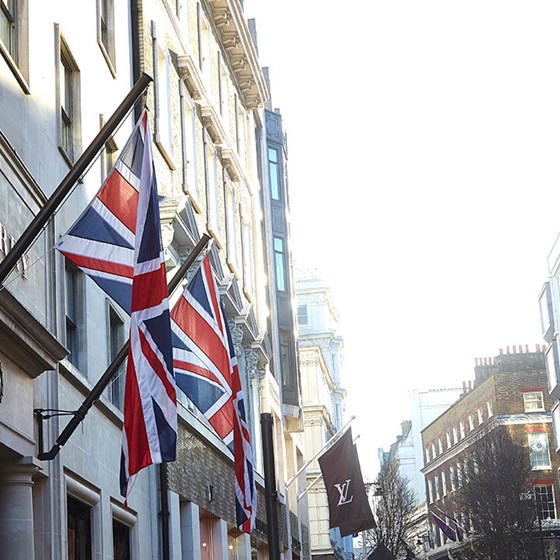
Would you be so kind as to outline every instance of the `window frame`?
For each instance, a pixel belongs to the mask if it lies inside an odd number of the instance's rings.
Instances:
[[[114,0],[97,0],[97,41],[103,56],[106,62],[113,79],[117,77],[116,68],[116,52],[115,29],[115,13]]]
[[[523,394],[524,412],[540,412],[545,411],[544,400],[544,395],[543,391],[524,391]],[[541,405],[536,407],[528,406],[532,404],[533,401]],[[537,398],[533,399],[532,396],[537,396]]]
[[[539,431],[537,432],[528,432],[527,435],[529,452],[530,456],[531,470],[535,471],[538,470],[551,470],[551,460],[549,440],[548,432]],[[535,448],[539,438],[545,445],[542,451],[536,451]]]
[[[125,343],[127,334],[126,321],[113,304],[107,298],[107,340],[108,364],[112,363],[114,359]],[[111,381],[108,387],[108,396],[109,400],[116,408],[122,412],[124,411],[124,389],[126,366],[126,359],[119,368],[117,373]],[[120,334],[117,333],[116,341],[113,337],[113,331],[112,327],[113,319],[119,323],[120,330]]]
[[[154,81],[155,114],[154,123],[154,139],[155,143],[167,164],[170,170],[175,170],[173,147],[173,116],[171,99],[172,95],[171,89],[172,89],[171,79],[172,71],[171,55],[167,47],[159,37],[158,27],[155,21],[151,21],[152,41],[152,49]]]
[[[7,46],[4,41],[0,38],[0,53],[24,93],[30,95],[29,78],[29,33],[28,2],[24,0],[0,0],[0,9],[6,16],[7,23],[12,27],[9,40],[11,44]]]
[[[55,38],[56,50],[58,54],[56,66],[56,95],[58,111],[57,125],[57,133],[58,149],[69,166],[73,165],[76,160],[81,148],[81,116],[80,69],[72,53],[57,24],[55,24]],[[69,103],[68,107],[63,107],[63,103]],[[64,74],[64,80],[61,79]]]

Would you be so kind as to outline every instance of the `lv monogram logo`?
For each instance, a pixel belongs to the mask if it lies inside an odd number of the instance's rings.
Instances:
[[[351,503],[353,499],[353,494],[349,498],[348,496],[351,479],[347,479],[343,484],[334,484],[335,487],[338,491],[340,495],[339,500],[337,505],[339,506]]]

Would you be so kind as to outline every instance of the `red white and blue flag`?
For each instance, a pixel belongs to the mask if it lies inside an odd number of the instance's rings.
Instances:
[[[157,188],[152,156],[150,129],[146,112],[144,112],[109,176],[92,202],[60,242],[57,247],[66,257],[94,279],[102,289],[130,314],[130,339],[125,388],[123,450],[121,465],[121,494],[128,496],[130,478],[148,465],[175,460],[177,425],[176,394],[173,370],[170,322],[165,263],[162,249]]]
[[[249,534],[254,525],[256,493],[253,472],[253,459],[250,432],[247,423],[243,391],[233,343],[208,256],[207,255],[171,312],[171,324],[173,340],[173,358],[177,385],[204,415],[216,432],[233,451],[235,467],[236,524],[243,531]]]

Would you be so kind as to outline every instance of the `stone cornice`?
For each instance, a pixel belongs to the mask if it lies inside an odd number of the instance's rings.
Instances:
[[[522,414],[503,415],[495,416],[488,420],[482,428],[471,433],[458,443],[445,451],[420,470],[426,475],[441,467],[445,463],[463,452],[480,438],[499,426],[533,424],[552,423],[551,413],[544,413]]]
[[[240,0],[209,0],[208,2],[212,9],[211,14],[214,24],[219,31],[224,48],[228,53],[232,69],[236,75],[237,83],[244,97],[244,104],[247,109],[257,109],[263,106],[268,97],[268,93],[264,76],[260,67],[257,53],[246,22]]]
[[[178,67],[180,76],[184,83],[191,97],[195,100],[199,101],[202,99],[207,98],[207,94],[204,85],[202,77],[197,65],[192,54],[186,53],[177,57]]]
[[[213,105],[209,105],[201,104],[200,108],[203,125],[207,130],[214,144],[219,145],[226,143],[227,145],[227,134],[222,124],[221,119]]]
[[[58,362],[64,358],[68,352],[33,316],[16,298],[8,289],[2,289],[0,293],[0,348],[33,379],[45,371],[55,369]]]

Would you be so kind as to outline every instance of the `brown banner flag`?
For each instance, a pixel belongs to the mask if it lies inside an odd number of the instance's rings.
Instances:
[[[375,527],[375,521],[370,507],[363,480],[356,447],[353,442],[351,428],[327,451],[318,459],[328,497],[330,520],[330,528],[339,527],[341,535],[345,536]]]

